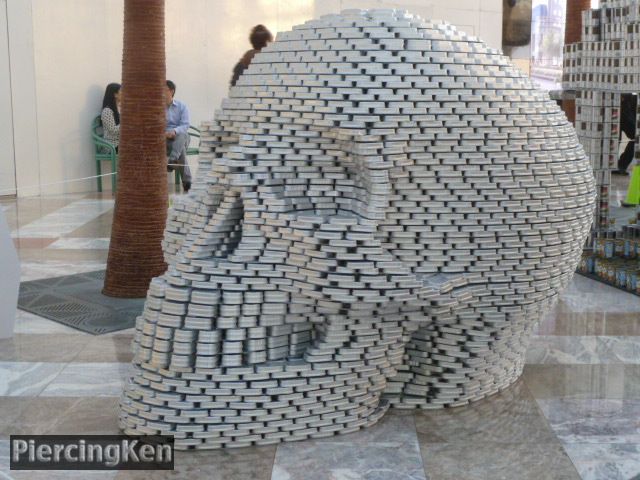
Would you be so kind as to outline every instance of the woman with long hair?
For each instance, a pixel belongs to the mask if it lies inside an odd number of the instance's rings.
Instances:
[[[104,139],[113,145],[117,148],[119,144],[120,130],[120,121],[119,108],[121,93],[121,85],[117,83],[109,83],[106,88],[103,100],[101,118]]]
[[[242,73],[248,67],[256,53],[260,52],[268,43],[273,41],[273,36],[269,30],[262,24],[257,25],[251,30],[249,38],[251,44],[253,48],[247,51],[233,69],[233,74],[230,82],[231,86],[234,86]]]

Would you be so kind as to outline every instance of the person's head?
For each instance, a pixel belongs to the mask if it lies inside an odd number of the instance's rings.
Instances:
[[[174,82],[170,80],[166,80],[166,84],[165,99],[167,105],[170,105],[172,102],[175,94],[176,88],[176,86]]]
[[[118,83],[111,83],[107,85],[103,99],[102,108],[109,108],[113,111],[116,124],[119,124],[119,113],[118,104],[120,100],[121,93],[121,85]]]
[[[262,24],[257,25],[251,30],[249,38],[250,42],[254,49],[259,50],[265,47],[268,43],[273,41],[273,37],[270,31]]]

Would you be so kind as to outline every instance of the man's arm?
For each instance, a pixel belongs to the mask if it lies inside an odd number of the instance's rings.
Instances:
[[[180,118],[179,125],[174,129],[177,134],[187,134],[190,124],[189,111],[187,105],[183,103],[180,105],[182,106],[180,114]]]

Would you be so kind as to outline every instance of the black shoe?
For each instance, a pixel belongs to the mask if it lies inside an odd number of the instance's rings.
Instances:
[[[635,207],[636,205],[637,204],[633,204],[622,201],[621,204],[622,207],[626,208]]]
[[[611,172],[613,176],[614,175],[628,176],[628,173],[626,171],[614,170]]]
[[[191,187],[191,183],[189,182],[187,182],[183,184],[183,187],[184,193],[188,193]]]

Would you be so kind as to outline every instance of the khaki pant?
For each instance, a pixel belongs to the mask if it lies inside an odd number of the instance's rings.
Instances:
[[[186,133],[178,133],[175,138],[166,140],[166,150],[168,158],[168,165],[170,170],[177,169],[180,171],[183,186],[186,184],[190,184],[192,180],[189,166],[186,160],[186,153],[190,140],[190,136]]]

